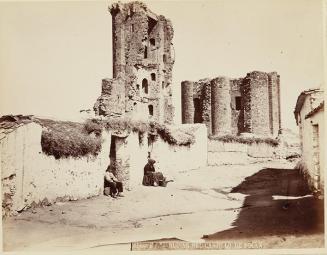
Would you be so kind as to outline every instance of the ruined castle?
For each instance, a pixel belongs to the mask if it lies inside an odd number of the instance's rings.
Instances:
[[[208,129],[209,134],[214,135],[224,135],[226,134],[239,135],[243,133],[248,133],[259,136],[272,137],[276,137],[280,131],[281,127],[280,100],[280,77],[276,72],[266,73],[264,72],[254,71],[247,74],[245,78],[236,79],[232,79],[225,77],[219,77],[212,79],[203,79],[195,82],[189,81],[184,81],[181,83],[182,95],[182,123],[205,123]]]
[[[109,9],[112,16],[113,73],[113,79],[102,79],[102,91],[94,106],[95,115],[110,117],[131,116],[139,119],[152,120],[162,123],[172,124],[174,115],[174,108],[172,100],[172,70],[174,62],[173,31],[171,22],[162,15],[157,15],[147,8],[145,4],[136,1],[127,3],[114,3]],[[208,133],[212,135],[219,135],[228,134],[237,135],[248,133],[259,136],[266,136],[276,137],[281,130],[280,105],[280,76],[275,72],[269,73],[254,71],[247,74],[245,78],[233,79],[225,77],[218,77],[214,79],[203,79],[196,82],[188,81],[183,81],[181,85],[182,93],[182,123],[205,123],[208,129]]]
[[[163,123],[172,123],[174,112],[172,101],[172,91],[171,87],[172,79],[172,70],[174,62],[174,52],[172,43],[173,33],[172,23],[162,15],[157,15],[152,12],[142,2],[131,2],[129,3],[114,3],[109,9],[112,16],[112,34],[113,56],[113,79],[102,79],[102,91],[94,106],[94,110],[96,115],[111,117],[118,116],[132,116],[137,118],[154,120]]]

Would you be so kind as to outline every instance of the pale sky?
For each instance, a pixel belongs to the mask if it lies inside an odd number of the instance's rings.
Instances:
[[[176,123],[180,122],[180,81],[185,80],[195,80],[223,75],[233,78],[245,77],[246,73],[255,70],[270,72],[277,71],[281,77],[282,125],[287,128],[296,129],[293,111],[298,94],[304,89],[321,86],[323,82],[323,48],[322,2],[317,0],[216,0],[214,1],[145,1],[151,10],[158,14],[162,14],[172,21],[175,33],[173,41],[175,49],[176,60],[173,71],[173,90],[176,107]],[[69,119],[79,114],[79,110],[92,108],[101,91],[101,78],[112,78],[111,16],[106,7],[113,2],[74,2],[0,2],[0,114],[31,114]]]

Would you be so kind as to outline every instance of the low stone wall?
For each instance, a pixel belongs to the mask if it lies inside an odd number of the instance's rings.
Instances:
[[[102,149],[98,155],[79,158],[66,158],[56,159],[43,153],[41,143],[42,127],[38,124],[32,122],[18,127],[0,138],[1,173],[2,187],[3,215],[9,215],[32,205],[53,203],[54,201],[83,199],[101,194],[103,190],[104,174],[110,163],[110,153],[111,141],[115,142],[115,164],[119,166],[116,170],[117,177],[122,180],[126,189],[131,189],[136,186],[142,185],[143,169],[149,154],[158,162],[159,169],[169,178],[173,178],[178,171],[206,166],[207,160],[207,131],[204,124],[185,125],[172,127],[187,130],[194,133],[195,139],[194,143],[187,146],[170,145],[159,137],[152,143],[148,143],[147,134],[143,134],[143,139],[140,139],[139,134],[132,132],[120,137],[111,132],[102,131]]]
[[[176,146],[170,145],[159,138],[149,149],[151,156],[158,162],[158,166],[163,173],[168,177],[174,178],[175,174],[181,171],[189,169],[194,169],[208,165],[207,164],[207,127],[203,124],[184,124],[175,128],[191,129],[195,137],[195,142],[188,146]]]
[[[251,144],[235,143],[226,143],[216,140],[208,139],[208,165],[216,165],[239,164],[245,164],[263,160],[265,160],[281,156],[281,149],[265,143],[255,143]]]
[[[35,204],[54,202],[56,200],[73,200],[91,197],[100,194],[103,189],[103,178],[104,172],[109,164],[109,151],[111,134],[104,132],[103,137],[102,151],[96,157],[92,156],[80,158],[72,158],[56,159],[52,156],[47,156],[42,152],[41,141],[42,127],[34,122],[21,126],[5,136],[0,141],[2,193],[3,205],[3,215],[7,215],[22,210],[26,207]]]

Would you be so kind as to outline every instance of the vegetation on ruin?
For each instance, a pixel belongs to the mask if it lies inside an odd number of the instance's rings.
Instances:
[[[184,130],[176,128],[175,129],[171,129],[164,125],[155,122],[151,122],[153,123],[150,123],[150,129],[149,133],[154,135],[156,134],[158,135],[166,142],[173,145],[183,146],[187,146],[193,144],[195,141],[195,136],[191,132],[187,132]]]
[[[54,156],[57,159],[61,158],[74,157],[81,157],[89,155],[97,156],[101,149],[101,133],[96,125],[91,126],[91,124],[85,125],[85,123],[79,123],[67,121],[59,121],[44,119],[37,119],[36,122],[42,125],[43,129],[42,133],[41,142],[42,150],[45,154]]]
[[[233,135],[224,135],[220,136],[209,136],[209,139],[213,140],[217,140],[226,143],[235,143],[250,144],[257,143],[257,144],[261,143],[265,143],[272,146],[278,146],[279,143],[277,139],[269,138],[248,137],[245,137]]]
[[[187,132],[184,130],[176,128],[172,129],[165,125],[154,122],[148,122],[133,120],[128,118],[96,119],[90,119],[82,123],[67,121],[59,121],[39,118],[34,120],[43,127],[41,142],[42,150],[45,154],[54,156],[57,159],[71,157],[75,158],[90,155],[96,156],[100,152],[102,142],[101,135],[103,130],[125,132],[129,133],[133,132],[137,133],[143,137],[145,133],[148,133],[149,137],[155,140],[159,136],[166,142],[172,145],[187,146],[194,143],[195,138],[191,131]]]
[[[93,119],[86,122],[87,123],[91,122],[95,123],[100,126],[112,131],[117,131],[136,132],[142,134],[146,132],[153,138],[159,136],[166,142],[172,145],[187,146],[195,142],[195,138],[193,134],[177,128],[173,129],[169,128],[167,125],[152,121],[148,122],[139,120],[133,120],[124,116],[123,118],[114,118],[103,120]]]

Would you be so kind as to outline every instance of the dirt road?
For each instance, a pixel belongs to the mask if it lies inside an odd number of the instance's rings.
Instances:
[[[174,177],[174,181],[165,188],[140,186],[131,191],[125,193],[125,197],[117,199],[103,196],[80,201],[58,203],[42,208],[31,209],[4,221],[3,226],[4,251],[35,251],[110,250],[130,250],[130,242],[150,240],[161,240],[165,238],[190,242],[224,242],[233,240],[248,245],[255,243],[264,248],[323,247],[323,202],[313,198],[305,188],[299,175],[292,169],[293,164],[285,162],[275,162],[271,161],[257,164],[211,167],[181,172]],[[256,247],[238,247],[233,248],[257,248]]]

